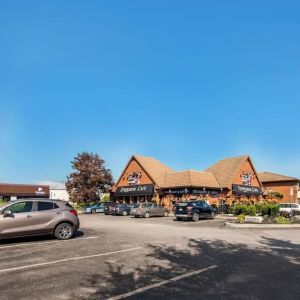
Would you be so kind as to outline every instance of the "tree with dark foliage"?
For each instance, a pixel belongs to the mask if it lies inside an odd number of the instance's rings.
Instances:
[[[66,188],[70,196],[70,201],[77,203],[85,204],[99,200],[102,193],[106,193],[110,191],[114,183],[112,174],[110,169],[105,168],[105,161],[101,159],[99,155],[87,152],[83,152],[78,154],[71,163],[74,171],[67,177]]]

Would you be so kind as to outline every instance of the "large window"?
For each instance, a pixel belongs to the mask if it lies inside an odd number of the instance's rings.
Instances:
[[[5,209],[7,211],[9,210],[13,213],[11,214],[22,213],[31,212],[32,210],[32,206],[33,202],[31,201],[28,201],[24,202],[20,202],[13,204]]]

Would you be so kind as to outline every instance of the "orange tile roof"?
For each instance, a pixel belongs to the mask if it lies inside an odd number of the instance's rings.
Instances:
[[[137,155],[132,156],[137,160],[144,169],[152,178],[158,186],[162,186],[164,184],[165,178],[165,173],[173,171],[171,168],[162,163],[156,159],[155,158]]]
[[[166,173],[164,185],[160,187],[166,188],[185,187],[201,187],[216,188],[220,188],[216,178],[212,173],[202,172],[191,170],[184,170],[186,171],[170,172]]]
[[[241,156],[228,158],[221,160],[205,170],[207,172],[213,173],[216,176],[217,180],[222,188],[231,188],[231,185],[234,179],[234,178],[248,158],[250,157],[246,155],[243,155],[245,156]]]
[[[259,175],[258,176],[262,183],[263,182],[273,182],[290,181],[299,181],[300,183],[300,179],[292,177],[279,174],[268,172],[261,172],[257,174]]]

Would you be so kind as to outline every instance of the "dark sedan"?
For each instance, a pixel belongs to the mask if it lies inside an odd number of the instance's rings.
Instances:
[[[131,210],[131,206],[130,205],[125,203],[126,204],[120,204],[116,205],[114,209],[112,214],[115,215],[120,215],[125,216],[129,215]]]
[[[214,218],[215,212],[212,206],[208,205],[205,201],[197,200],[193,201],[185,202],[177,204],[176,208],[175,215],[177,221],[184,219],[188,219],[190,220],[197,221],[201,218]]]
[[[116,205],[115,203],[111,202],[109,203],[108,203],[104,210],[104,214],[107,215],[112,215],[114,212]]]

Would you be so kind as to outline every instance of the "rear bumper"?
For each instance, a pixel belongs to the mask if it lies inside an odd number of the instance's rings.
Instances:
[[[191,219],[192,217],[192,215],[188,214],[175,214],[175,217],[178,218],[187,219]]]

